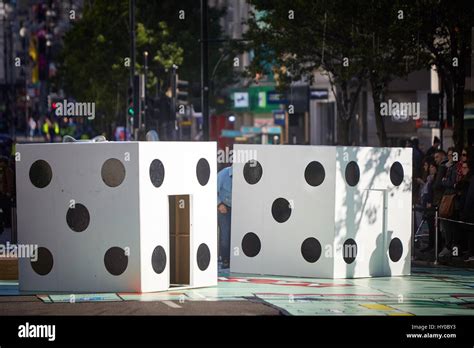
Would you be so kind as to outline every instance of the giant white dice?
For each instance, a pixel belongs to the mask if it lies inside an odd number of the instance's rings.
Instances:
[[[216,142],[104,142],[100,143],[66,143],[17,145],[17,189],[18,243],[38,246],[38,260],[21,259],[19,267],[20,289],[32,291],[102,292],[151,292],[170,288],[170,273],[182,269],[181,279],[188,279],[176,286],[199,287],[217,285],[216,186]],[[179,209],[183,209],[185,219],[181,219]]]
[[[231,272],[326,278],[346,278],[403,275],[410,275],[411,249],[411,218],[412,192],[411,188],[412,150],[403,148],[387,148],[275,145],[235,145],[234,158],[247,160],[235,161],[233,171],[232,220],[231,245]]]

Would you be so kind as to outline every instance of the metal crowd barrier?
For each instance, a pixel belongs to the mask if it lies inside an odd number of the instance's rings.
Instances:
[[[429,208],[425,208],[418,206],[413,206],[413,212],[433,212],[434,210],[435,216],[434,215],[435,223],[435,232],[434,230],[435,236],[435,248],[434,246],[435,254],[435,259],[434,263],[438,265],[438,248],[439,240],[438,242],[439,222],[441,220],[453,222],[460,224],[472,226],[474,226],[474,223],[467,222],[453,219],[443,218],[439,216],[439,210],[438,206],[436,206]],[[424,221],[423,218],[418,229],[421,228],[422,225]],[[414,233],[413,240],[418,230],[414,230]]]

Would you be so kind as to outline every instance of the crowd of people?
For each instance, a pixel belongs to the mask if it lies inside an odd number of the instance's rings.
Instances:
[[[448,261],[454,257],[460,258],[468,262],[474,262],[474,155],[473,150],[466,147],[458,152],[453,146],[444,151],[440,146],[440,141],[436,136],[433,144],[425,153],[420,149],[417,139],[410,141],[413,148],[413,183],[414,203],[422,209],[424,219],[427,223],[429,236],[428,245],[419,251],[432,255],[438,252],[438,259]],[[436,229],[438,233],[438,250],[435,250]]]
[[[90,124],[86,123],[82,120],[78,120],[72,117],[68,118],[67,117],[63,118],[50,117],[40,118],[36,121],[34,117],[29,116],[27,127],[27,134],[29,141],[34,141],[34,138],[39,136],[43,137],[44,142],[60,142],[63,137],[67,135],[71,136],[77,139],[89,139],[94,132]]]

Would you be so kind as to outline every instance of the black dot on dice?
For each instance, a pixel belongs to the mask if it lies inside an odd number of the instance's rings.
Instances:
[[[152,258],[151,263],[152,263],[152,267],[155,273],[160,274],[163,272],[166,267],[167,260],[166,256],[166,252],[162,246],[157,246],[154,250],[152,254]]]
[[[252,185],[258,183],[261,178],[263,174],[263,169],[261,165],[258,161],[254,160],[249,160],[244,166],[243,172],[244,178],[246,182]]]
[[[81,232],[85,230],[88,226],[90,222],[90,215],[87,208],[83,204],[76,203],[74,206],[69,208],[67,212],[66,219],[68,225],[73,231],[77,232]]]
[[[313,186],[318,186],[322,184],[325,178],[325,171],[323,166],[320,162],[316,161],[311,161],[307,166],[304,173],[306,182],[310,185]]]
[[[312,263],[316,262],[319,258],[320,258],[322,249],[320,242],[315,238],[311,237],[306,239],[305,239],[301,246],[301,253],[303,257],[307,262]]]
[[[198,162],[196,168],[196,174],[198,181],[200,185],[204,186],[208,183],[210,176],[210,168],[209,164],[207,160],[203,158],[201,158]]]
[[[42,276],[49,274],[53,267],[54,262],[52,253],[46,248],[44,247],[39,247],[37,250],[36,258],[32,259],[31,262],[32,269],[38,274]]]
[[[352,161],[347,164],[345,171],[345,177],[346,181],[349,186],[355,186],[359,182],[360,176],[360,172],[359,167],[357,163],[353,161]]]
[[[160,187],[162,184],[164,180],[165,175],[165,171],[163,163],[158,159],[155,159],[151,162],[149,170],[150,179],[152,183],[155,187]]]
[[[393,238],[390,243],[389,248],[389,255],[390,259],[394,262],[398,262],[400,260],[403,253],[403,247],[402,243],[399,238]]]
[[[125,250],[119,247],[112,247],[107,250],[104,256],[104,264],[106,268],[109,273],[115,276],[121,275],[126,269],[128,265],[128,257],[125,253]]]
[[[254,257],[259,254],[259,253],[261,249],[261,242],[258,236],[254,233],[250,232],[246,234],[245,235],[242,240],[242,250],[244,254],[248,257]]]
[[[207,269],[210,263],[211,256],[209,248],[205,243],[203,243],[199,245],[197,252],[197,263],[200,270],[203,271]]]
[[[286,221],[290,218],[292,210],[289,201],[283,198],[278,198],[273,202],[271,212],[272,210],[272,215],[275,220],[280,223],[282,223]]]
[[[403,166],[402,166],[398,161],[393,163],[390,169],[390,179],[393,185],[398,186],[403,182],[404,174]]]
[[[106,160],[102,166],[101,173],[102,179],[107,186],[112,187],[117,187],[122,183],[125,178],[126,173],[125,168],[122,162],[115,158],[111,158]]]
[[[42,188],[48,186],[51,181],[52,177],[52,170],[50,165],[44,160],[36,160],[31,166],[29,172],[29,177],[31,182],[35,187]]]
[[[352,239],[348,239],[344,242],[342,251],[344,260],[347,264],[351,264],[356,259],[357,255],[357,246],[356,242]]]

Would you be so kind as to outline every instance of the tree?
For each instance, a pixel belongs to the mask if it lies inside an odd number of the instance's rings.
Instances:
[[[453,116],[453,140],[459,151],[464,145],[464,102],[466,71],[466,67],[470,60],[472,33],[472,28],[474,21],[474,8],[470,2],[459,1],[432,0],[415,2],[417,14],[421,19],[419,23],[420,43],[426,51],[430,53],[430,64],[434,64],[439,72],[442,84],[442,93],[446,94],[446,103],[448,120]]]
[[[246,49],[256,48],[255,59],[250,69],[252,73],[262,68],[262,62],[273,61],[275,65],[287,67],[291,74],[290,79],[299,79],[302,74],[310,75],[317,69],[327,73],[335,96],[338,113],[339,143],[344,144],[351,144],[349,134],[350,124],[355,112],[361,89],[369,82],[371,88],[378,137],[381,147],[386,145],[385,122],[380,112],[380,104],[384,99],[388,83],[396,77],[402,77],[426,64],[426,56],[420,53],[416,29],[418,23],[413,21],[414,17],[408,9],[408,3],[401,1],[375,0],[355,1],[285,1],[273,2],[262,0],[252,0],[257,11],[249,22],[250,29],[247,37],[253,41]]]
[[[364,82],[366,71],[365,67],[357,63],[360,58],[359,43],[360,37],[353,33],[351,23],[354,19],[354,2],[343,6],[339,2],[313,1],[282,1],[274,2],[262,0],[251,1],[256,11],[249,21],[249,30],[245,37],[250,43],[243,48],[253,50],[255,57],[249,69],[251,75],[264,71],[264,66],[269,62],[273,63],[277,71],[287,71],[287,74],[279,74],[280,81],[286,83],[290,80],[297,80],[304,76],[310,76],[317,68],[328,74],[335,97],[338,109],[339,121],[338,126],[339,134],[338,139],[341,144],[350,144],[349,134],[350,124],[355,112],[357,101]]]
[[[381,103],[385,101],[388,84],[396,78],[406,77],[411,72],[428,67],[429,57],[420,49],[418,23],[420,19],[412,9],[411,2],[387,0],[372,0],[358,3],[361,9],[357,18],[357,27],[359,34],[367,39],[361,43],[364,54],[361,64],[366,66],[373,101],[377,134],[380,146],[387,146],[387,141],[384,118],[381,114]]]
[[[60,59],[60,83],[69,95],[79,100],[96,101],[96,111],[102,115],[94,120],[96,128],[103,128],[98,122],[108,126],[107,133],[111,135],[113,122],[125,121],[126,98],[129,85],[129,67],[127,63],[129,56],[129,0],[105,1],[86,2],[82,17],[64,37],[64,47]],[[156,86],[164,93],[168,87],[170,80],[168,70],[173,64],[178,65],[180,78],[190,81],[200,81],[199,56],[199,3],[191,0],[176,1],[166,0],[158,2],[138,0],[136,4],[136,72],[142,72],[144,62],[143,51],[149,52],[147,86],[150,91]],[[210,37],[220,38],[221,32],[219,20],[224,14],[223,10],[209,9]],[[217,77],[219,86],[224,85],[232,78],[231,66],[224,61]],[[211,64],[219,59],[219,52],[211,49],[210,60]],[[184,18],[179,17],[184,10]]]

